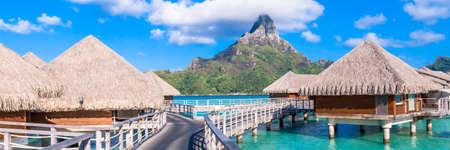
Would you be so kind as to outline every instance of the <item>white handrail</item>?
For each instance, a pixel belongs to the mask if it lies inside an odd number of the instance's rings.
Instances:
[[[0,128],[0,133],[3,133],[5,137],[3,141],[4,149],[9,150],[11,149],[11,136],[21,137],[22,138],[33,139],[33,136],[13,135],[10,133],[24,134],[50,135],[51,145],[57,144],[57,139],[66,139],[67,136],[75,137],[76,136],[81,136],[81,133],[71,132],[61,132],[56,130],[58,129],[62,130],[75,129],[86,129],[95,132],[95,138],[88,138],[87,141],[95,141],[95,149],[112,149],[118,146],[120,150],[127,149],[133,149],[155,134],[156,134],[165,126],[167,113],[163,110],[155,112],[129,119],[121,122],[106,126],[74,126],[62,125],[46,124],[34,123],[18,122],[0,121],[0,125],[24,126],[27,127],[37,127],[43,130],[5,129]],[[82,149],[90,149],[92,145],[88,144]],[[35,136],[38,138],[42,138],[42,136]],[[33,149],[31,146],[27,148]],[[109,145],[115,145],[112,147]]]

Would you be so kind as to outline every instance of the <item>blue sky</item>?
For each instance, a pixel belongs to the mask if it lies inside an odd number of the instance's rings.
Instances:
[[[184,69],[195,57],[209,58],[233,44],[238,37],[249,30],[259,14],[266,13],[274,19],[282,37],[289,41],[298,51],[314,61],[321,59],[337,60],[349,51],[363,39],[373,40],[381,45],[390,52],[414,67],[420,67],[430,64],[439,56],[450,56],[450,27],[450,0],[380,0],[376,1],[362,0],[349,0],[345,1],[327,0],[216,0],[200,1],[182,0],[178,1],[154,0],[48,0],[41,1],[14,0],[14,1],[0,1],[0,42],[22,55],[29,51],[33,52],[44,60],[49,62],[78,41],[90,34],[94,35],[142,71],[171,69],[176,70]]]

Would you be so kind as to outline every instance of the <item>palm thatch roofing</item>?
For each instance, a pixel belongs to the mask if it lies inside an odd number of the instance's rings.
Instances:
[[[351,95],[389,95],[426,93],[430,91],[439,89],[439,86],[435,84],[418,73],[410,66],[398,58],[394,56],[377,44],[371,41],[366,40],[358,46],[323,71],[312,81],[301,87],[300,94],[303,95],[319,95],[328,96]]]
[[[54,104],[63,105],[58,107],[47,107],[45,111],[66,111],[76,109],[71,104],[80,106],[82,110],[133,110],[153,108],[160,108],[163,102],[163,98],[160,89],[147,78],[147,77],[114,51],[92,35],[89,35],[71,47],[59,56],[50,62],[47,66],[48,71],[52,72],[60,78],[66,88],[65,93],[62,99],[58,101],[54,100]]]
[[[156,84],[160,87],[162,91],[162,95],[167,96],[172,96],[181,95],[181,93],[175,88],[171,85],[165,81],[152,71],[149,71],[145,73],[147,77],[148,77]]]
[[[264,93],[298,93],[300,89],[302,84],[304,84],[310,80],[311,80],[318,75],[308,74],[297,74],[291,71],[289,71],[264,89],[263,90]]]
[[[39,68],[41,68],[46,65],[46,62],[44,61],[33,53],[31,52],[29,52],[22,56],[22,57],[25,61]]]
[[[30,64],[23,60],[21,56],[2,44],[0,44],[0,84],[2,85],[0,89],[0,111],[7,112],[30,110],[35,110],[36,105],[36,101],[42,98],[52,98],[59,97],[63,91],[63,87],[61,83],[52,76]]]
[[[424,68],[417,69],[417,72],[422,75],[426,78],[442,86],[442,88],[449,88],[450,86],[450,75],[441,71],[435,71],[428,69],[430,68],[422,67]]]

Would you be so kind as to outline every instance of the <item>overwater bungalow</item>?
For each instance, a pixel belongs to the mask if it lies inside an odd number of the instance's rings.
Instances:
[[[37,67],[37,68],[41,68],[46,65],[46,62],[44,61],[33,53],[31,52],[27,52],[26,54],[21,57],[27,62]]]
[[[163,98],[160,91],[143,73],[138,70],[123,58],[95,37],[90,35],[78,42],[48,64],[44,69],[49,72],[55,74],[62,82],[64,86],[64,95],[59,99],[50,100],[39,105],[39,112],[32,113],[31,122],[70,125],[111,125],[120,115],[116,112],[125,111],[133,111],[152,109],[158,109],[162,106]]]
[[[416,70],[395,56],[391,54],[374,42],[366,40],[344,56],[338,60],[312,80],[303,86],[300,91],[300,95],[306,95],[313,96],[315,103],[315,110],[317,117],[328,119],[329,131],[329,135],[330,139],[334,138],[334,128],[336,124],[374,125],[381,126],[384,130],[384,143],[389,143],[390,137],[390,128],[394,125],[411,122],[411,134],[415,136],[415,122],[419,119],[424,119],[426,114],[421,108],[422,98],[431,91],[438,90],[439,86],[416,72]]]
[[[0,82],[2,86],[0,89],[0,120],[3,121],[28,122],[30,119],[30,111],[34,111],[38,109],[36,104],[43,99],[54,98],[60,97],[63,92],[62,84],[52,76],[30,64],[23,60],[21,56],[0,43]],[[0,128],[7,128],[9,127],[0,125]]]
[[[297,74],[291,71],[289,71],[264,89],[263,90],[264,93],[268,93],[269,94],[271,98],[294,98],[305,99],[309,97],[304,95],[299,95],[299,93],[300,87],[308,81],[312,79],[318,75],[308,74]]]
[[[164,95],[164,100],[168,101],[173,100],[173,96],[177,96],[182,94],[175,88],[171,85],[165,81],[152,71],[149,71],[144,74],[154,81],[156,85],[157,85],[161,88],[162,92],[163,97]]]
[[[444,89],[450,88],[450,75],[441,71],[435,71],[428,69],[430,68],[422,67],[424,68],[417,69],[417,72],[422,75],[426,78],[436,83],[437,84],[441,85]]]

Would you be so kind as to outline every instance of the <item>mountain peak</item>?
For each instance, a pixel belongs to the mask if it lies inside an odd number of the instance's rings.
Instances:
[[[263,14],[259,16],[257,21],[254,23],[252,29],[251,27],[250,33],[253,33],[262,26],[263,27],[266,34],[276,34],[277,32],[277,30],[273,20],[271,19],[269,15],[265,14]]]

